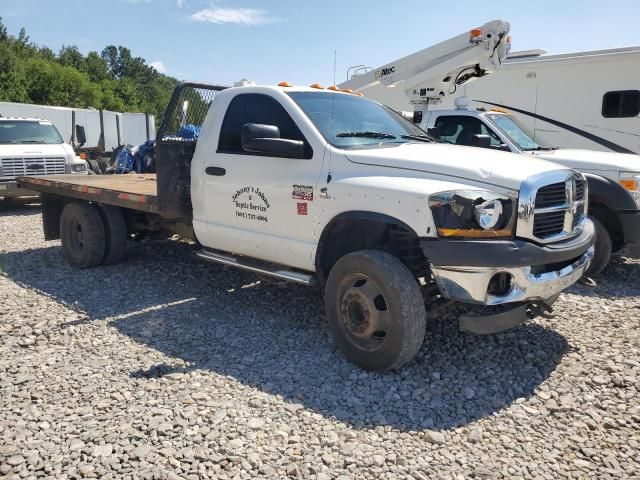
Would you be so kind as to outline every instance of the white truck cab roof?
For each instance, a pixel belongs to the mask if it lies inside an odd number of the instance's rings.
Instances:
[[[52,123],[51,121],[44,119],[32,117],[8,117],[0,116],[0,122],[5,121],[10,121],[14,122],[18,121],[29,122],[41,122]]]

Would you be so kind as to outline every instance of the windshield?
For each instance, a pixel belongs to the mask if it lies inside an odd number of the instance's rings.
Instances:
[[[371,100],[359,96],[324,92],[290,92],[290,96],[302,109],[313,122],[328,142],[336,147],[345,149],[366,148],[373,148],[387,145],[421,141],[434,141],[425,132],[391,109]]]
[[[3,121],[0,121],[0,144],[61,144],[63,141],[58,131],[52,123],[41,121]]]
[[[525,151],[550,149],[550,147],[546,147],[539,144],[533,140],[533,136],[522,127],[515,119],[508,115],[502,114],[486,114],[498,128],[506,135],[521,149]]]

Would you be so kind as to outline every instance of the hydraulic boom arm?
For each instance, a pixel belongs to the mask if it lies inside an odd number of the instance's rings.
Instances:
[[[444,96],[455,93],[457,86],[486,75],[498,70],[510,50],[509,23],[501,20],[495,20],[445,41],[387,64],[377,69],[354,75],[339,87],[368,94],[367,89],[381,86],[402,88],[413,105],[426,105],[439,103]]]

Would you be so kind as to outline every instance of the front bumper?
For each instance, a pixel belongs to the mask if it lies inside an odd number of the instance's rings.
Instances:
[[[424,240],[422,244],[423,250],[430,264],[431,270],[440,291],[444,297],[461,302],[486,305],[499,305],[507,303],[547,299],[556,295],[580,279],[588,267],[593,256],[594,227],[588,219],[581,234],[567,241],[541,246],[520,240],[484,241],[448,241],[444,240],[432,241]],[[496,278],[501,278],[501,288],[496,288]]]
[[[40,194],[38,192],[22,188],[18,186],[16,181],[12,180],[8,181],[0,180],[0,197],[8,198],[27,197],[37,196]]]

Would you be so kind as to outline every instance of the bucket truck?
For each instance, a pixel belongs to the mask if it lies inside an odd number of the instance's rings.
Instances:
[[[484,109],[470,109],[468,97],[455,98],[456,109],[440,110],[434,107],[450,96],[456,96],[458,87],[498,71],[510,50],[509,23],[496,20],[435,45],[386,64],[377,69],[357,68],[351,78],[338,86],[364,95],[397,110],[405,109],[408,101],[413,107],[413,112],[404,112],[405,116],[443,142],[506,151],[524,155],[523,163],[535,157],[553,162],[579,171],[587,177],[589,186],[588,213],[594,221],[597,233],[594,258],[586,274],[592,278],[605,268],[613,254],[624,249],[627,256],[640,258],[640,159],[637,155],[573,149],[562,149],[542,144],[504,108]],[[570,203],[575,192],[566,191],[566,204]]]

